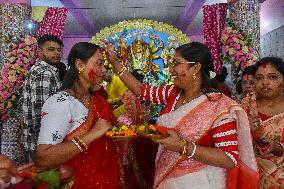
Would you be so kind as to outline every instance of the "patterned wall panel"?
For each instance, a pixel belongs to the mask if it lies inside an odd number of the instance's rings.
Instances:
[[[260,38],[260,57],[271,56],[276,56],[281,58],[284,59],[284,25],[268,33]]]

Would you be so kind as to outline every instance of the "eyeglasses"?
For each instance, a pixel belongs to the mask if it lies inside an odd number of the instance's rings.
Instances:
[[[196,64],[196,62],[192,62],[188,61],[179,62],[175,60],[173,60],[172,65],[173,66],[175,66],[179,64]]]

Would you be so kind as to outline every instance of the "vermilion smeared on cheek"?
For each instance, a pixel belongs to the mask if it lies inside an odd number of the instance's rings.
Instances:
[[[89,80],[93,80],[97,77],[99,76],[99,72],[95,69],[91,69],[89,73],[88,74]]]
[[[182,74],[178,75],[183,77],[187,74],[183,73],[180,73]]]

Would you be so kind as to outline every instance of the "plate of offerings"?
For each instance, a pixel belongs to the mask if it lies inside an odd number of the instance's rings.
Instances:
[[[125,140],[137,137],[136,129],[136,125],[133,125],[132,122],[131,118],[125,116],[122,116],[118,117],[118,124],[108,131],[107,131],[105,135],[110,138],[120,140]]]
[[[111,130],[107,131],[105,135],[110,138],[120,140],[126,140],[137,137],[137,133],[135,132],[136,126],[134,125],[126,126],[128,125],[123,125],[121,126],[114,126]]]
[[[159,139],[167,137],[167,135],[165,135],[156,128],[156,125],[148,124],[144,124],[142,125],[138,125],[136,129],[137,134],[142,137],[145,138],[150,138]]]

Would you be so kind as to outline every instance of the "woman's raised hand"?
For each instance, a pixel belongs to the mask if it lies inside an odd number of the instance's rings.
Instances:
[[[104,41],[103,43],[105,44],[104,48],[106,52],[107,57],[111,64],[115,62],[118,62],[119,61],[115,53],[115,47],[113,42],[111,41]]]
[[[102,137],[108,130],[112,128],[112,127],[111,123],[104,119],[99,118],[96,122],[94,126],[89,132],[93,134],[95,137],[95,139]]]

